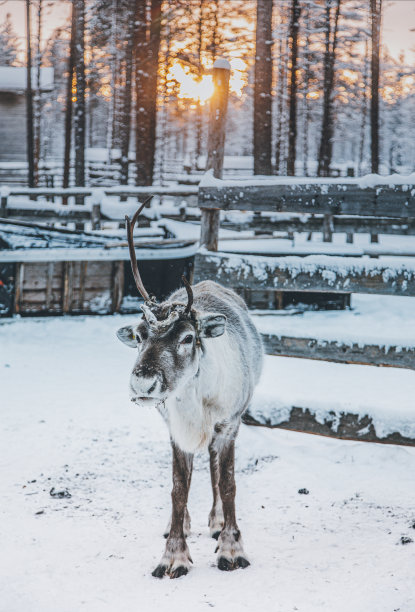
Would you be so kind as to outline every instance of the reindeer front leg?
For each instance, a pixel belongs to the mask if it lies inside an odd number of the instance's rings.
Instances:
[[[172,441],[173,459],[173,478],[172,501],[172,514],[170,531],[167,540],[164,554],[159,564],[151,574],[155,577],[162,578],[166,573],[170,575],[170,578],[177,578],[188,573],[192,562],[186,542],[184,531],[184,521],[190,483],[193,460],[193,455],[182,452]]]
[[[224,518],[224,525],[218,539],[218,555],[217,564],[219,569],[227,571],[238,568],[245,568],[250,564],[246,557],[243,547],[241,535],[236,521],[235,508],[235,498],[236,488],[234,474],[234,451],[235,441],[232,439],[224,443],[224,445],[219,447],[219,488],[222,501]]]

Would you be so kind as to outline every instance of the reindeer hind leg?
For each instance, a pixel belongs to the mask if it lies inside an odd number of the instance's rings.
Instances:
[[[236,521],[235,506],[235,496],[236,490],[234,474],[234,448],[235,444],[234,439],[225,441],[219,452],[219,488],[223,506],[224,520],[224,525],[218,539],[218,553],[217,564],[219,569],[227,571],[239,568],[246,568],[250,564],[244,551],[241,534]]]
[[[213,442],[209,445],[210,463],[210,469],[213,499],[213,503],[212,508],[209,514],[208,523],[211,537],[217,540],[223,528],[224,520],[222,502],[219,489],[219,471],[218,454]]]

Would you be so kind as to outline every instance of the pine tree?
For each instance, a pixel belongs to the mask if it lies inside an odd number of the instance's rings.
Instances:
[[[379,169],[379,93],[380,35],[381,20],[382,4],[382,0],[370,0],[371,23],[372,31],[371,74],[371,102],[370,107],[371,129],[371,167],[372,173],[378,173]]]
[[[133,61],[134,39],[134,5],[130,5],[124,13],[127,17],[125,56],[125,79],[122,103],[122,113],[120,123],[121,166],[121,184],[128,184],[129,166],[129,154],[131,127],[132,85]]]
[[[150,21],[147,22],[147,9],[145,0],[136,0],[136,38],[135,73],[136,95],[136,185],[152,185],[155,157],[157,102],[157,88],[162,16],[161,12],[162,0],[151,0]]]
[[[272,149],[272,18],[273,0],[257,0],[257,16],[255,62],[254,105],[253,149],[254,153],[254,174],[271,175],[272,171],[271,157]]]
[[[290,31],[291,60],[290,81],[289,104],[289,129],[288,148],[287,173],[290,177],[295,175],[296,148],[297,128],[297,68],[298,50],[299,22],[301,11],[301,7],[298,0],[292,0],[291,14]]]
[[[31,188],[35,186],[34,169],[34,141],[33,118],[33,100],[32,77],[32,58],[31,35],[31,0],[26,0],[26,36],[27,40],[26,47],[26,72],[27,76],[26,95],[26,109],[27,131],[27,149],[28,171],[28,186]]]
[[[10,12],[8,13],[4,21],[0,26],[0,66],[14,66],[18,65],[19,41],[12,24]]]
[[[332,153],[334,124],[333,117],[333,94],[335,75],[335,65],[337,46],[338,25],[340,12],[341,0],[325,0],[325,42],[324,65],[323,106],[323,113],[318,163],[318,176],[329,176]]]
[[[289,22],[288,9],[282,2],[278,7],[278,18],[279,22],[274,35],[276,42],[275,47],[276,51],[277,71],[276,104],[276,123],[275,146],[275,168],[276,174],[286,174],[286,140],[287,132],[286,128],[287,122],[287,72],[286,67],[288,63],[288,26]]]
[[[86,125],[85,108],[85,92],[86,88],[85,75],[85,0],[73,0],[73,8],[75,11],[75,19],[76,23],[75,32],[75,65],[76,87],[76,96],[74,118],[74,140],[75,162],[75,186],[85,186],[85,129]]]

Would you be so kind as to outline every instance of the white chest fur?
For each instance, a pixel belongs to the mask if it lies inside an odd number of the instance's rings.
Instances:
[[[215,424],[221,422],[229,420],[238,410],[244,400],[242,374],[237,350],[233,347],[228,338],[222,337],[208,341],[206,351],[201,360],[199,374],[165,403],[166,413],[171,436],[175,442],[183,451],[191,453],[206,448],[212,439]]]

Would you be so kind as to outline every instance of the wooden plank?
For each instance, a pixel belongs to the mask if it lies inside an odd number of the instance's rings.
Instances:
[[[52,302],[52,285],[54,274],[54,262],[50,262],[46,265],[48,266],[46,291],[45,306],[46,310],[49,310],[51,302]]]
[[[81,264],[81,268],[79,285],[78,306],[79,310],[82,310],[83,308],[84,301],[85,297],[85,280],[87,273],[88,266],[88,262],[86,261],[82,261]]]
[[[247,230],[290,232],[324,232],[324,215],[314,215],[304,216],[282,217],[273,219],[268,216],[261,216],[248,221],[228,220],[226,219],[221,221],[221,227],[238,231]],[[415,235],[415,219],[404,219],[381,217],[368,217],[346,216],[333,216],[332,233],[372,233],[376,230],[377,234],[406,235]]]
[[[21,296],[23,288],[24,277],[24,273],[25,263],[17,263],[16,266],[15,296],[14,307],[14,312],[19,315],[20,311],[20,304]]]
[[[327,436],[340,439],[353,440],[391,444],[397,444],[415,446],[415,439],[406,437],[398,431],[383,437],[377,433],[372,418],[368,415],[362,416],[358,414],[333,411],[324,423],[316,417],[316,411],[306,406],[301,407],[293,406],[290,411],[288,418],[281,420],[272,417],[269,419],[257,414],[252,415],[249,411],[243,415],[242,419],[245,424],[250,425],[284,429]],[[333,428],[335,422],[337,427]]]
[[[407,348],[396,346],[385,347],[373,344],[363,345],[357,343],[345,344],[340,342],[320,340],[309,338],[278,336],[270,334],[262,334],[265,351],[267,354],[329,361],[341,363],[350,363],[407,368],[415,370],[415,347]]]
[[[108,187],[103,189],[106,196],[125,197],[145,197],[151,195],[185,197],[197,195],[198,191],[198,186],[155,186]],[[43,196],[67,197],[86,196],[91,196],[92,192],[90,188],[77,187],[71,188],[47,188],[41,187],[37,188],[19,187],[11,187],[9,194],[11,196],[23,196],[31,195],[36,199]]]
[[[27,263],[25,267],[24,290],[39,290],[41,289],[46,290],[49,282],[49,267],[51,263],[53,263],[53,272],[50,281],[51,289],[57,291],[62,289],[62,263],[58,262],[38,262],[40,263]]]
[[[62,310],[64,314],[67,314],[70,310],[72,298],[72,262],[64,262],[64,267],[63,265],[64,271],[63,287],[62,304]]]
[[[112,305],[112,312],[119,312],[121,304],[124,294],[124,261],[113,262],[113,282]]]
[[[65,210],[59,211],[52,208],[49,211],[46,204],[44,208],[32,209],[20,208],[15,205],[8,206],[8,214],[10,218],[15,217],[28,220],[39,221],[41,220],[51,222],[73,222],[81,220],[89,221],[91,217],[90,211],[80,209],[79,211],[70,210],[66,211]],[[102,217],[106,219],[108,217]]]
[[[112,261],[88,261],[88,273],[86,277],[86,282],[92,277],[100,277],[110,279],[112,271]]]
[[[200,244],[205,247],[210,251],[218,251],[218,243],[220,220],[220,211],[215,209],[202,209],[201,224],[201,231]]]
[[[415,217],[415,188],[409,189],[404,184],[393,187],[379,186],[372,188],[362,189],[356,184],[347,183],[341,184],[319,182],[302,184],[245,185],[241,182],[241,186],[208,186],[199,188],[198,207],[203,208],[218,208],[222,210],[242,210],[288,212],[342,215],[351,215],[393,217],[406,219]]]
[[[291,291],[306,291],[340,293],[361,293],[410,296],[415,296],[415,262],[411,267],[408,262],[401,263],[399,259],[395,262],[384,263],[382,259],[345,258],[332,256],[284,257],[267,257],[218,253],[199,251],[195,258],[195,282],[211,278],[230,288],[273,289]]]

